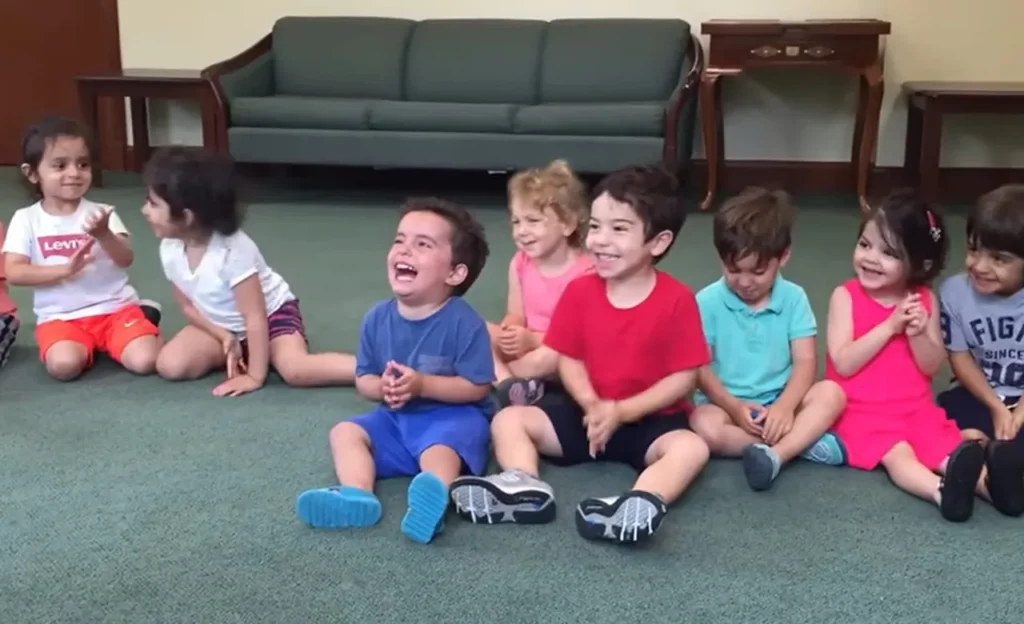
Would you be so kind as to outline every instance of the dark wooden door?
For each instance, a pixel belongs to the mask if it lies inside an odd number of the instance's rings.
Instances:
[[[74,75],[117,71],[121,69],[117,0],[0,0],[0,94],[0,165],[17,165],[20,161],[20,141],[24,129],[34,121],[49,114],[80,116]],[[103,150],[100,156],[106,168],[123,169],[126,140],[124,102],[102,102],[101,123],[105,133],[100,137]]]

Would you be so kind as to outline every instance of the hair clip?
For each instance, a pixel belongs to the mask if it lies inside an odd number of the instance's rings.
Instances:
[[[942,231],[937,225],[933,214],[931,210],[925,210],[927,218],[930,228],[930,234],[933,241],[937,243],[941,240],[942,235]]]

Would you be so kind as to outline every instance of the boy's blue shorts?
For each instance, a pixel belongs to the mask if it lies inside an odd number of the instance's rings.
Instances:
[[[454,450],[462,458],[464,472],[476,475],[482,474],[488,465],[490,447],[489,422],[478,405],[447,405],[413,413],[394,412],[382,404],[370,412],[356,417],[350,421],[368,433],[374,458],[377,478],[387,478],[420,474],[419,457],[427,449],[436,445],[446,446]]]

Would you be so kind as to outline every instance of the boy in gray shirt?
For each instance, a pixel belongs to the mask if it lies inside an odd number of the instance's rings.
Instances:
[[[964,437],[988,441],[988,489],[994,505],[1005,514],[1017,516],[1024,512],[1024,406],[1021,400],[1024,389],[1024,185],[1002,187],[982,197],[968,214],[966,270],[945,280],[939,289],[940,316],[944,339],[957,385],[938,395],[938,402],[959,425]]]

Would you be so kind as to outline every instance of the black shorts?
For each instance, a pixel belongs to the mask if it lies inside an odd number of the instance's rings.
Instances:
[[[607,461],[628,464],[638,471],[646,469],[646,453],[657,439],[670,432],[689,429],[686,413],[648,416],[637,422],[620,426],[612,436],[603,453],[598,454],[596,459],[590,456],[586,430],[583,424],[583,410],[567,393],[555,391],[546,392],[534,405],[545,413],[552,424],[562,450],[562,457],[545,457],[550,463],[566,466],[595,461]]]
[[[973,429],[981,431],[990,438],[995,438],[994,427],[991,414],[987,407],[976,398],[965,388],[958,385],[939,394],[937,398],[938,405],[945,410],[948,417],[955,421],[961,430]],[[1017,404],[1020,399],[1019,395],[1004,398],[1004,403],[1011,408]],[[1016,444],[1024,451],[1024,427],[1016,436]]]

